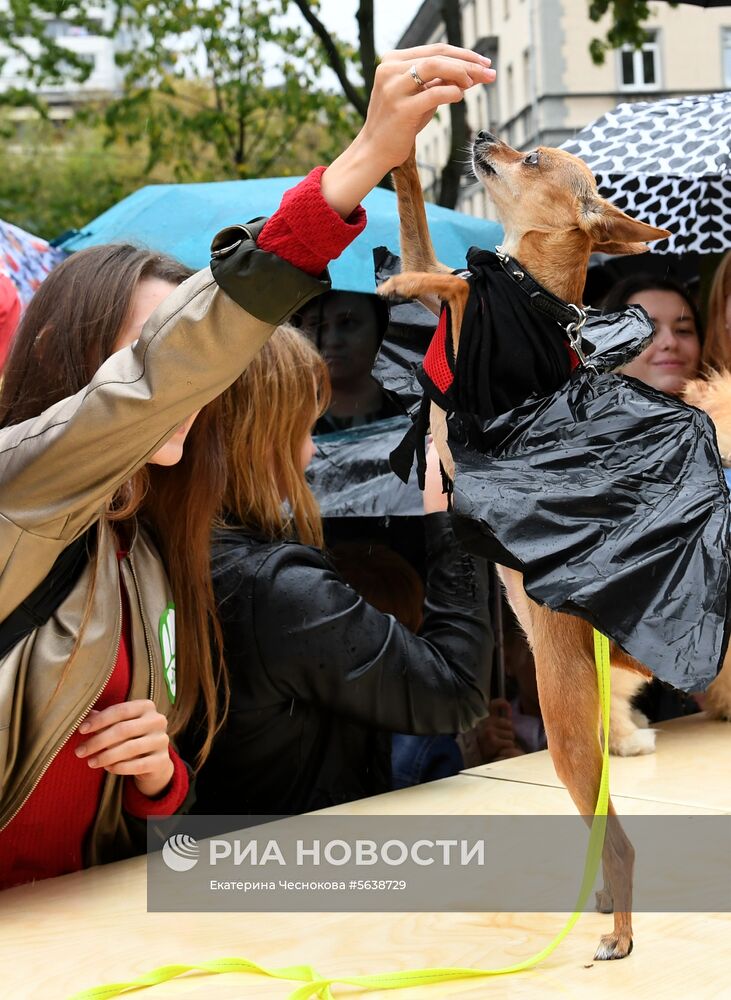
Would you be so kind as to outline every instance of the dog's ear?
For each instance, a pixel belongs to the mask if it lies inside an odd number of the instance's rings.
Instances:
[[[655,227],[634,219],[607,201],[598,197],[581,200],[578,207],[578,226],[592,238],[592,252],[611,254],[637,254],[647,252],[646,242],[665,238],[671,235],[669,231]]]

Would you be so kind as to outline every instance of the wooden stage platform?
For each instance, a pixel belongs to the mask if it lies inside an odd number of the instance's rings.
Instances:
[[[135,977],[160,965],[238,955],[269,967],[308,963],[323,975],[354,975],[430,966],[500,967],[531,956],[551,940],[566,919],[564,914],[147,914],[145,860],[134,860],[0,893],[0,996],[13,1000],[61,1000],[85,988]],[[397,991],[360,992],[349,987],[335,987],[335,996],[396,1000],[562,998],[601,1000],[720,1000],[731,997],[731,914],[638,914],[635,918],[635,950],[627,960],[608,963],[591,961],[600,934],[610,931],[612,917],[586,913],[562,945],[538,969],[517,975]],[[696,716],[661,725],[656,756],[611,760],[611,787],[618,812],[630,815],[731,815],[731,726]],[[558,783],[546,752],[471,770],[453,778],[351,804],[334,811],[349,814],[559,815],[574,812],[566,791]],[[257,977],[232,975],[187,978],[128,995],[139,999],[204,998],[250,1000],[287,997],[295,985]],[[577,875],[584,861],[577,857]]]

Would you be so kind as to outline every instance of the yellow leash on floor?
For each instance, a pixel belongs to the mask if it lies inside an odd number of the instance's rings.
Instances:
[[[463,968],[435,968],[356,976],[321,977],[308,965],[269,969],[245,959],[227,958],[200,962],[192,965],[180,964],[160,967],[134,980],[95,987],[76,994],[69,1000],[107,1000],[130,991],[143,989],[175,978],[189,972],[215,974],[239,972],[304,983],[290,994],[289,1000],[309,1000],[316,997],[320,1000],[334,1000],[331,986],[338,984],[358,986],[366,990],[390,990],[517,973],[534,967],[553,952],[573,928],[583,911],[595,883],[601,859],[606,828],[609,797],[609,759],[610,671],[609,640],[595,629],[594,644],[604,742],[601,780],[582,879],[575,910],[564,926],[549,944],[532,957],[513,965],[491,970]]]

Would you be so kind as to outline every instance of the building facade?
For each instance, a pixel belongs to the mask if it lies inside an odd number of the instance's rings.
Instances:
[[[43,85],[36,90],[48,104],[51,118],[62,119],[69,117],[74,106],[88,100],[120,93],[122,84],[122,75],[114,57],[124,46],[124,39],[103,34],[111,29],[113,13],[109,6],[95,8],[91,4],[87,12],[90,23],[88,27],[79,27],[64,21],[62,17],[49,17],[45,28],[46,34],[59,45],[67,48],[90,64],[91,72],[84,82],[57,86]],[[0,78],[0,90],[23,89],[30,87],[23,73],[24,59],[17,52],[7,50],[1,53],[6,59]],[[37,42],[30,38],[25,40],[24,46],[31,56],[39,50]],[[0,0],[0,10],[4,1]]]
[[[474,132],[485,127],[519,149],[530,149],[538,145],[557,146],[619,103],[731,89],[731,6],[710,10],[682,4],[675,8],[664,2],[650,2],[651,16],[646,26],[651,36],[642,50],[608,51],[604,65],[594,65],[589,50],[591,38],[605,36],[610,20],[595,23],[588,18],[588,0],[461,0],[463,44],[491,57],[499,77],[494,85],[474,88],[466,95],[468,125]],[[426,195],[433,196],[437,180],[451,149],[449,111],[444,109],[420,135],[417,145],[417,158]],[[439,0],[425,0],[398,43],[400,48],[446,40]],[[489,218],[493,215],[482,186],[465,177],[458,207],[472,214]]]

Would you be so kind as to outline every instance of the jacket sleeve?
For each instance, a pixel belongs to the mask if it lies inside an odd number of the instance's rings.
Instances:
[[[234,299],[219,287],[210,268],[199,272],[175,289],[153,313],[135,344],[109,357],[86,388],[31,419],[0,431],[0,619],[21,601],[47,573],[61,549],[97,519],[106,499],[153,455],[189,415],[212,400],[234,381],[269,337],[274,327],[305,301],[329,287],[328,281],[314,278],[273,255],[259,250],[251,237],[236,245],[236,294]],[[36,539],[30,556],[22,541],[24,532]]]
[[[317,551],[297,545],[283,546],[258,573],[254,589],[255,638],[263,666],[275,688],[284,696],[321,704],[358,721],[391,731],[423,734],[466,730],[487,713],[485,693],[488,689],[492,644],[489,622],[486,565],[465,554],[458,545],[448,513],[426,516],[428,570],[424,625],[419,636],[365,602],[339,578]]]

